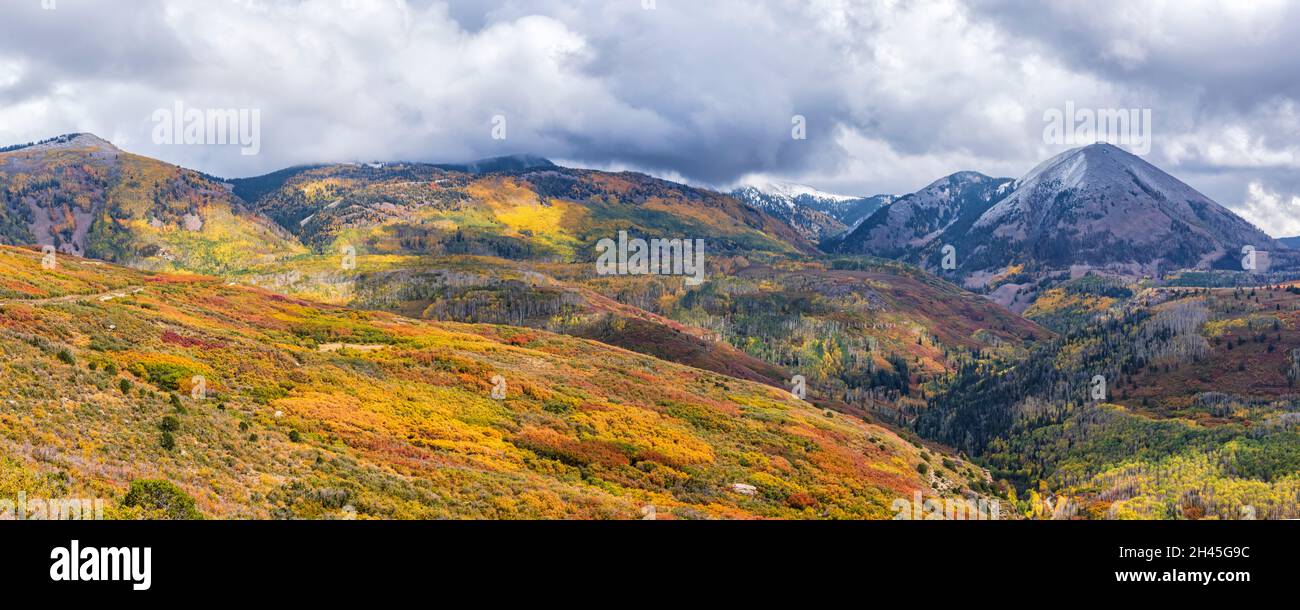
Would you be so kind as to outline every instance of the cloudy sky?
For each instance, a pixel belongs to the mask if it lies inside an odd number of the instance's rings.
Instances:
[[[1044,113],[1054,109],[1150,109],[1152,120],[1149,160],[1276,235],[1300,235],[1300,78],[1300,4],[1270,0],[1224,2],[1100,0],[1058,1],[652,0],[7,0],[0,28],[0,146],[76,131],[94,132],[125,149],[224,176],[248,176],[306,162],[404,159],[445,162],[525,152],[588,167],[637,170],[719,189],[755,177],[791,180],[846,194],[907,193],[959,169],[1015,178],[1069,145],[1044,137]],[[158,144],[153,136],[155,111],[178,102],[191,109],[257,109],[261,117],[259,155],[242,155],[239,147]],[[791,137],[796,115],[806,120],[806,140]],[[505,139],[493,138],[494,117],[505,117]]]

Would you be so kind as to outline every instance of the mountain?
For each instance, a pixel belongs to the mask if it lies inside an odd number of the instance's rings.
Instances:
[[[1300,249],[1300,237],[1287,237],[1278,239],[1279,243],[1280,243],[1289,248],[1294,249]]]
[[[991,178],[976,172],[959,172],[936,181],[916,193],[901,197],[869,216],[850,233],[829,244],[833,250],[845,253],[865,253],[892,258],[902,258],[911,253],[922,251],[933,242],[936,236],[950,232],[960,232],[966,230],[995,202],[1007,192],[1011,180]]]
[[[753,208],[763,211],[783,220],[798,230],[802,236],[811,241],[818,242],[848,231],[876,210],[892,201],[892,196],[855,197],[826,193],[805,185],[788,182],[756,181],[731,191],[731,195]]]
[[[200,173],[121,151],[103,139],[87,134],[72,134],[0,153],[0,243],[49,245],[66,254],[83,255],[145,268],[222,273],[260,262],[269,262],[305,252],[292,236],[251,211],[221,183]]]
[[[290,255],[231,257],[222,265],[207,264],[207,257],[165,260],[115,255],[103,256],[145,268],[219,273],[228,280],[352,308],[385,310],[422,319],[524,326],[586,338],[729,376],[788,389],[793,374],[810,378],[809,395],[842,412],[898,414],[894,400],[920,386],[926,376],[949,370],[951,350],[983,349],[1000,342],[1015,346],[1047,333],[978,299],[957,299],[943,286],[913,281],[902,267],[872,266],[871,280],[859,273],[862,262],[845,269],[804,259],[817,255],[814,245],[780,220],[723,195],[631,173],[610,173],[559,167],[537,158],[516,157],[458,166],[405,163],[338,164],[297,167],[254,178],[222,181],[108,148],[155,172],[170,173],[233,193],[225,200],[254,226],[267,226],[287,243],[276,250]],[[680,276],[600,276],[593,265],[596,241],[616,237],[621,230],[636,236],[702,238],[706,248],[705,293],[691,289]],[[150,249],[153,234],[139,230],[121,236],[119,250],[130,253]],[[958,303],[961,321],[916,303]],[[355,254],[351,268],[343,268],[344,251]],[[866,379],[878,394],[854,389]],[[162,237],[186,236],[184,232],[164,230]],[[31,159],[52,162],[32,151]]]
[[[1135,275],[1157,275],[1162,271],[1185,268],[1208,268],[1225,257],[1237,258],[1243,246],[1251,245],[1261,250],[1274,250],[1280,246],[1257,228],[1180,181],[1138,157],[1110,144],[1097,144],[1065,152],[1045,162],[1017,182],[1014,191],[983,215],[968,234],[989,243],[972,251],[964,266],[987,269],[1021,262],[1032,263],[1049,268],[1063,268],[1075,265],[1106,268]]]
[[[896,203],[874,215],[836,245],[837,251],[877,254],[915,263],[961,280],[968,288],[988,290],[997,301],[1020,311],[1035,298],[1040,280],[1056,281],[1093,271],[1127,277],[1159,277],[1179,269],[1240,268],[1241,251],[1246,245],[1271,254],[1272,264],[1291,264],[1283,246],[1240,217],[1142,159],[1110,144],[1095,144],[1061,153],[1012,183],[963,172],[930,186],[915,197],[920,214]],[[953,246],[955,269],[942,269],[943,246]]]
[[[593,260],[597,241],[616,238],[619,231],[646,238],[707,239],[711,253],[812,253],[816,247],[784,223],[721,194],[628,172],[614,173],[560,167],[534,160],[529,164],[511,162],[485,173],[430,164],[328,165],[278,173],[273,181],[263,178],[233,181],[236,192],[261,193],[252,206],[319,251],[334,251],[344,240],[362,252],[426,254],[448,253],[488,255],[509,258],[544,258],[556,261]],[[499,160],[476,165],[480,168],[502,165]]]
[[[839,205],[831,205],[829,213],[849,226],[850,230],[855,229],[878,210],[893,203],[898,198],[893,195],[875,195],[845,202]]]
[[[551,168],[472,175],[417,163],[377,166],[331,166],[305,169],[285,178],[253,204],[313,248],[313,256],[251,267],[232,279],[279,292],[356,308],[379,309],[427,319],[519,325],[593,339],[630,350],[732,376],[788,388],[792,375],[804,375],[813,395],[848,413],[880,413],[891,422],[900,418],[899,400],[916,408],[921,384],[930,376],[946,373],[963,353],[1000,347],[1013,349],[1051,334],[982,298],[899,265],[867,260],[828,261],[786,224],[731,197],[638,175]],[[592,259],[596,240],[614,237],[620,229],[647,236],[701,236],[708,253],[706,275],[697,287],[676,276],[598,274]],[[340,249],[350,245],[356,252],[355,269],[340,269]]]
[[[892,499],[920,494],[956,498],[990,488],[986,473],[964,461],[854,417],[829,413],[778,389],[648,357],[587,340],[518,327],[427,322],[381,312],[351,310],[197,276],[147,273],[68,255],[54,271],[42,268],[40,251],[0,246],[0,451],[0,497],[106,497],[108,518],[158,518],[200,515],[221,518],[488,518],[499,519],[568,518],[637,519],[652,509],[662,518],[890,518]],[[125,493],[136,486],[167,490],[144,505]]]

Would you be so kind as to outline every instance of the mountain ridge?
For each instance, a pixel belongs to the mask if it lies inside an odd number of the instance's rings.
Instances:
[[[727,193],[752,207],[764,211],[785,221],[811,241],[820,242],[837,237],[854,228],[877,209],[890,203],[894,198],[888,194],[865,197],[833,194],[818,190],[810,186],[791,182],[752,179]]]
[[[956,173],[876,213],[854,231],[830,245],[834,252],[875,254],[910,262],[963,283],[968,288],[988,291],[995,300],[1020,312],[1037,297],[1037,281],[1079,276],[1091,271],[1133,278],[1156,278],[1182,269],[1240,268],[1240,253],[1248,246],[1273,255],[1260,258],[1278,267],[1296,264],[1286,247],[1232,212],[1167,173],[1114,145],[1099,143],[1065,151],[1043,162],[1019,179],[996,179],[996,191],[983,191],[967,205],[950,206],[942,185],[981,173]],[[944,267],[944,254],[951,254],[952,267]],[[919,216],[911,210],[919,205],[927,213]]]

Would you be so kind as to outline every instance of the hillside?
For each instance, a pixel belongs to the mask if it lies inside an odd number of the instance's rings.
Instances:
[[[902,266],[858,261],[845,269],[803,252],[812,246],[772,216],[741,205],[735,198],[631,174],[613,174],[546,167],[474,175],[440,166],[389,164],[308,168],[258,180],[259,190],[245,191],[252,183],[236,183],[236,192],[264,192],[255,205],[319,250],[314,256],[250,268],[232,279],[276,291],[358,308],[379,309],[427,319],[521,325],[593,339],[676,362],[785,388],[796,373],[808,378],[813,395],[841,402],[849,412],[884,410],[893,421],[900,417],[894,402],[927,375],[950,369],[958,351],[1017,345],[1049,333],[951,285],[923,278]],[[688,286],[681,277],[646,275],[598,275],[593,264],[594,241],[620,230],[651,236],[704,236],[707,269],[701,286]],[[355,268],[343,269],[341,252],[347,244],[356,248]]]
[[[815,248],[785,223],[746,206],[732,197],[632,173],[613,173],[563,168],[535,161],[531,164],[488,163],[486,174],[427,164],[338,165],[310,168],[278,176],[278,188],[246,189],[236,180],[235,190],[261,194],[253,206],[318,252],[333,253],[346,244],[361,254],[466,254],[561,262],[594,261],[595,243],[626,231],[634,237],[655,238],[707,239],[710,255],[814,252]]]
[[[121,151],[102,139],[86,134],[73,134],[0,154],[0,243],[19,245],[49,245],[64,253],[101,259],[149,269],[222,273],[256,263],[277,260],[304,252],[294,239],[273,224],[250,212],[221,184],[199,173]]]
[[[80,135],[14,151],[13,163],[65,176],[64,159],[78,167],[99,158],[106,176],[99,220],[73,223],[88,233],[85,241],[56,242],[63,248],[142,268],[217,273],[232,281],[340,306],[387,311],[421,319],[523,326],[586,338],[733,377],[786,388],[798,373],[812,380],[811,396],[844,413],[882,412],[901,422],[897,404],[929,374],[949,370],[961,351],[1021,343],[1045,333],[1034,326],[928,281],[913,282],[904,267],[876,266],[870,280],[818,260],[812,240],[777,217],[752,208],[733,197],[634,174],[568,169],[531,156],[505,157],[460,165],[381,163],[306,166],[221,185],[202,175],[121,152],[92,136]],[[634,236],[703,239],[705,246],[704,286],[692,287],[676,276],[597,276],[593,265],[596,241],[615,237],[622,230]],[[203,214],[154,181],[152,205],[141,204],[144,185],[136,170],[202,188]],[[801,188],[783,190],[801,210],[819,206],[834,214],[850,213],[860,201]],[[927,312],[946,300],[968,304],[951,319]],[[871,286],[888,289],[907,298],[894,303]],[[99,196],[92,184],[71,189]],[[51,192],[67,191],[66,177]],[[232,235],[223,228],[251,233]]]
[[[1091,274],[1047,290],[1025,314],[1060,331],[1055,338],[1037,343],[1020,357],[997,356],[969,363],[937,383],[915,429],[921,434],[957,446],[1014,483],[1023,493],[1013,500],[1023,513],[1058,517],[1173,519],[1267,519],[1300,518],[1300,393],[1300,286],[1219,289],[1154,287]]]
[[[113,517],[163,517],[169,508],[124,501],[132,481],[163,479],[174,483],[208,517],[304,518],[642,518],[642,507],[653,504],[660,518],[843,517],[889,518],[889,502],[921,488],[934,495],[987,486],[980,472],[952,457],[941,459],[883,428],[819,410],[781,390],[651,358],[588,341],[522,328],[429,322],[314,303],[198,276],[153,275],[65,255],[54,271],[42,269],[37,251],[0,246],[3,292],[0,301],[0,494],[108,497]],[[505,400],[493,400],[494,376],[504,377]]]

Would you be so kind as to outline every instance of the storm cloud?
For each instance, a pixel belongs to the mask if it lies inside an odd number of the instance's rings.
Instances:
[[[1288,46],[1300,33],[1300,9],[1286,2],[1015,2],[999,0],[890,2],[753,0],[408,0],[133,0],[13,0],[0,24],[0,144],[31,141],[73,131],[95,132],[125,149],[224,176],[247,176],[308,162],[388,160],[452,161],[528,152],[576,165],[642,171],[721,189],[753,176],[793,180],[848,194],[905,193],[959,169],[1015,178],[1067,146],[1043,140],[1043,113],[1071,102],[1082,108],[1150,108],[1154,121],[1149,160],[1276,235],[1300,232],[1300,115],[1300,57]],[[237,146],[156,145],[151,137],[153,112],[179,101],[189,108],[247,108],[261,111],[261,154],[244,156]],[[792,138],[794,117],[806,119],[807,139]],[[505,139],[492,137],[503,119]]]

